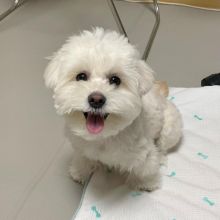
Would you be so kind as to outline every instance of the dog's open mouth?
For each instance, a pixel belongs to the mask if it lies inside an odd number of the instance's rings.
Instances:
[[[104,122],[107,118],[109,114],[107,113],[103,114],[94,112],[85,112],[82,114],[84,114],[86,121],[86,126],[88,131],[92,134],[97,134],[101,132],[104,128]]]

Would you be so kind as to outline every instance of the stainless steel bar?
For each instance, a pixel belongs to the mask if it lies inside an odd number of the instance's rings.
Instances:
[[[10,14],[16,9],[20,6],[26,1],[24,0],[14,0],[11,6],[7,11],[3,12],[0,16],[0,21],[1,21]]]
[[[156,18],[154,26],[149,39],[142,58],[146,61],[147,60],[151,49],[157,33],[160,23],[160,15],[159,6],[157,0],[153,0],[154,6],[154,8],[155,20]]]
[[[153,0],[154,9],[155,21],[154,26],[147,44],[142,57],[144,61],[145,60],[146,61],[148,57],[153,44],[155,38],[160,24],[160,14],[158,2],[157,0]],[[114,3],[114,0],[108,0],[109,6],[112,12],[114,18],[116,22],[119,29],[120,33],[125,35],[128,39],[128,36],[126,32],[122,22],[119,15],[116,7]]]
[[[108,3],[111,10],[114,18],[118,26],[120,33],[124,35],[128,38],[127,34],[124,27],[119,15],[115,5],[114,2],[114,0],[108,0]]]

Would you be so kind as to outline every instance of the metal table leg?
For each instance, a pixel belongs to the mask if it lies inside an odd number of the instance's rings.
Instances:
[[[153,0],[154,6],[154,12],[156,20],[148,42],[146,47],[142,58],[146,61],[148,57],[154,40],[160,23],[160,15],[159,8],[157,0]],[[119,15],[116,7],[113,0],[108,0],[108,2],[114,17],[120,31],[123,34],[128,38],[127,34],[124,27]],[[14,1],[10,8],[6,11],[0,15],[0,21],[4,19],[6,17],[16,9],[23,4],[26,0],[14,0]]]
[[[118,26],[120,33],[127,37],[128,38],[127,34],[121,20],[116,7],[113,0],[108,0],[108,3],[111,10],[114,18]]]
[[[1,21],[11,13],[25,2],[25,0],[14,0],[11,6],[7,11],[3,12],[0,16],[0,21]]]
[[[148,57],[152,46],[158,30],[160,22],[160,13],[158,4],[157,0],[153,0],[154,8],[155,20],[156,18],[154,26],[147,44],[142,58],[146,61]],[[108,0],[109,5],[111,9],[113,16],[116,22],[121,33],[128,37],[122,22],[119,15],[117,11],[117,9],[114,3],[114,0]]]
[[[158,4],[157,0],[152,1],[154,2],[154,8],[155,20],[156,18],[153,29],[150,36],[149,40],[146,47],[142,58],[146,61],[148,57],[152,46],[158,30],[160,23],[160,13]]]

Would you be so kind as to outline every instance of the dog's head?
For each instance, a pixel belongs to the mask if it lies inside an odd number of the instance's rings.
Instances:
[[[55,106],[59,114],[65,115],[73,133],[87,140],[104,138],[115,135],[133,122],[136,117],[140,114],[142,105],[141,99],[144,94],[147,93],[152,86],[153,80],[152,70],[141,60],[138,52],[135,47],[128,43],[128,39],[116,32],[109,31],[105,31],[101,28],[95,28],[92,32],[84,31],[80,35],[71,37],[53,57],[46,69],[44,77],[47,86],[53,89],[54,93]]]

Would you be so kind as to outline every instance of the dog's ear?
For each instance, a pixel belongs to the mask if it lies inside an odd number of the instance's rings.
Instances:
[[[154,81],[153,70],[147,65],[145,61],[141,60],[137,61],[137,69],[139,73],[139,89],[140,95],[144,95],[145,94],[152,88]]]
[[[61,70],[61,65],[62,65],[60,52],[59,51],[53,55],[50,59],[50,61],[45,71],[44,76],[45,83],[48,88],[54,89],[56,86],[58,82],[58,80]]]

